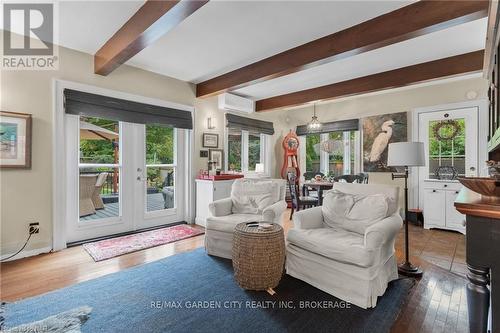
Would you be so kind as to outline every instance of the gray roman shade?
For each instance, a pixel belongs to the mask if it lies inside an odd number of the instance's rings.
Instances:
[[[351,120],[346,120],[324,123],[322,123],[322,127],[317,131],[309,131],[306,125],[301,125],[297,126],[296,130],[296,134],[299,136],[303,135],[312,134],[326,133],[340,131],[348,131],[359,130],[359,119],[349,119]]]
[[[67,89],[64,90],[65,104],[65,112],[69,114],[97,117],[118,121],[145,124],[159,124],[177,128],[188,129],[193,129],[192,115],[191,112],[177,109],[141,103],[99,95]]]
[[[274,135],[274,130],[273,123],[245,117],[239,116],[233,114],[227,113],[226,116],[227,127],[231,128],[256,132],[263,134]]]

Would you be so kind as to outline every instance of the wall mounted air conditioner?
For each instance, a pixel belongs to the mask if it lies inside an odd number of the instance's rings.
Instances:
[[[228,93],[225,93],[218,96],[218,105],[219,109],[249,113],[253,113],[255,110],[255,102],[247,98]]]

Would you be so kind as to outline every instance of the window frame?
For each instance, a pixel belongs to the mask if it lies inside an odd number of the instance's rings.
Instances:
[[[350,150],[351,148],[350,134],[352,131],[342,131],[342,136],[344,144],[344,153],[343,174],[357,174],[361,172],[361,134],[360,130],[354,130],[354,168],[351,171],[351,163],[352,163]],[[330,172],[329,167],[329,153],[320,150],[320,172],[326,175]],[[302,173],[310,171],[306,169],[306,149],[299,149],[299,153],[300,169],[304,171]],[[299,147],[307,147],[306,142],[307,133],[306,135],[299,136]],[[329,139],[330,132],[320,134],[320,142],[322,142]],[[347,155],[347,161],[350,163],[346,163],[346,153]]]
[[[265,169],[263,174],[269,177],[271,173],[270,158],[270,139],[271,135],[260,133],[260,156],[259,163],[263,163]],[[244,174],[254,174],[257,173],[253,170],[248,170],[249,164],[249,130],[241,130],[241,168],[240,172]],[[228,143],[229,129],[227,126],[224,131],[224,158],[225,162],[224,164],[225,172],[229,172],[229,163],[228,159],[229,153],[228,149],[229,147]]]

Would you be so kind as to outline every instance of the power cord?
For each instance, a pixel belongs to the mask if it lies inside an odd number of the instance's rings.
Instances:
[[[0,262],[4,262],[12,258],[21,252],[27,245],[31,237],[35,232],[30,232],[28,237],[26,241],[19,251],[18,251],[14,254],[8,257],[1,260],[0,261]]]

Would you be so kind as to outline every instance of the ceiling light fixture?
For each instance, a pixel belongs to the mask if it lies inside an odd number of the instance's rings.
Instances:
[[[311,120],[307,126],[307,127],[310,132],[314,132],[320,130],[322,126],[321,122],[319,121],[317,116],[316,115],[316,106],[314,103],[313,108],[313,115]]]

